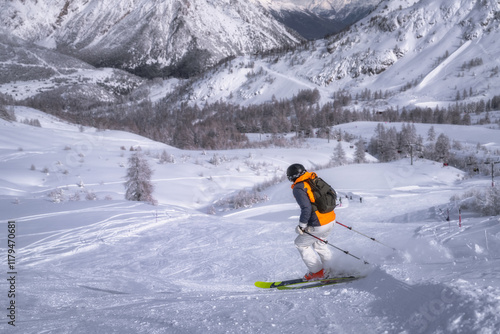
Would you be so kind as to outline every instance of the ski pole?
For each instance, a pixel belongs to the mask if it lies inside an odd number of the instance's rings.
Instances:
[[[371,237],[356,230],[355,230],[350,226],[345,225],[337,221],[335,222],[340,225],[349,229],[350,230],[368,238],[384,246],[390,248],[395,251],[396,251],[396,248],[389,246],[372,237]]]
[[[332,244],[328,243],[328,241],[326,240],[324,240],[306,231],[302,231],[305,233],[326,244],[333,247],[338,250],[359,260],[364,262],[364,264],[369,264],[368,262],[352,254],[348,251],[342,249]]]

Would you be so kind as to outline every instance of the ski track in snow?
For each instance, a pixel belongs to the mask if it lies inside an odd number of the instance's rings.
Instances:
[[[105,214],[106,218],[87,222],[84,226],[21,236],[39,239],[24,247],[19,256],[24,260],[19,272],[31,273],[23,281],[23,297],[19,298],[23,316],[17,323],[24,333],[48,332],[55,333],[79,332],[168,333],[230,333],[235,332],[258,333],[299,333],[308,329],[313,333],[351,333],[363,331],[367,333],[432,333],[437,332],[478,333],[498,328],[497,313],[500,309],[498,285],[479,286],[471,281],[482,277],[453,277],[453,266],[474,265],[464,254],[449,258],[440,247],[474,229],[467,225],[463,230],[451,229],[447,223],[421,225],[415,222],[404,224],[373,222],[357,228],[371,235],[384,231],[380,239],[392,241],[400,251],[395,253],[358,236],[340,226],[336,226],[332,242],[359,254],[364,254],[374,266],[369,268],[337,252],[335,264],[352,271],[368,271],[368,276],[361,280],[341,285],[302,291],[259,290],[252,286],[254,280],[293,277],[301,274],[298,257],[291,241],[294,237],[290,222],[276,223],[254,219],[267,212],[277,214],[295,211],[292,205],[265,205],[214,217],[167,208],[163,217],[157,218],[153,210],[128,203],[121,203],[20,217],[16,219],[21,230],[24,222],[44,221],[79,216],[84,220]],[[414,229],[419,237],[413,240],[415,250],[390,236]],[[349,217],[346,210],[358,209],[364,205],[352,200],[337,212],[339,216]],[[490,281],[495,283],[498,270],[492,270]],[[486,219],[483,223],[497,228],[493,221]],[[380,204],[392,196],[376,199]],[[473,275],[475,270],[458,270]],[[257,236],[248,238],[247,229]],[[445,267],[446,274],[435,275]]]
[[[419,91],[426,86],[449,64],[459,55],[465,50],[469,47],[472,42],[472,41],[469,40],[464,43],[445,60],[441,63],[434,69],[425,76],[422,80],[419,85],[417,85],[415,90],[418,92]]]
[[[319,174],[334,185],[343,199],[337,210],[337,221],[379,241],[383,245],[337,224],[328,242],[369,262],[370,266],[334,249],[330,266],[339,274],[359,274],[367,276],[357,281],[310,290],[284,291],[258,289],[252,284],[259,280],[281,280],[303,276],[305,268],[293,243],[299,211],[287,182],[279,183],[265,190],[268,200],[249,207],[206,214],[205,208],[218,199],[221,193],[246,188],[274,175],[305,152],[304,160],[313,165],[313,155],[321,155],[321,143],[314,142],[315,151],[279,150],[252,156],[245,150],[230,153],[242,159],[228,159],[217,166],[204,167],[197,154],[194,162],[155,166],[154,182],[158,185],[159,206],[116,200],[123,188],[118,182],[124,172],[117,164],[125,159],[114,152],[108,155],[115,169],[106,169],[86,163],[78,171],[89,170],[85,177],[85,187],[97,187],[99,192],[117,194],[114,200],[49,202],[46,197],[47,189],[64,188],[71,192],[77,183],[71,181],[63,188],[55,177],[44,181],[43,190],[37,190],[40,174],[29,179],[33,172],[25,160],[13,158],[12,148],[0,153],[3,169],[27,184],[1,179],[4,185],[1,189],[0,254],[7,254],[7,220],[16,220],[17,319],[15,328],[7,325],[6,316],[0,326],[2,333],[165,333],[171,334],[240,333],[404,333],[497,333],[500,329],[500,222],[498,217],[478,217],[466,212],[458,228],[458,205],[449,201],[451,196],[490,182],[484,179],[463,180],[463,172],[424,160],[417,160],[410,169],[408,159],[386,164],[352,165],[320,170]],[[254,170],[240,162],[244,159],[263,159],[267,164],[257,168],[258,161],[251,160]],[[5,277],[0,282],[0,294],[6,295],[8,283]],[[110,140],[119,152],[120,141],[109,133]],[[12,191],[14,187],[19,201],[13,204]],[[109,147],[107,139],[103,138],[103,145]],[[328,153],[332,146],[323,146]],[[3,269],[8,267],[4,256]]]

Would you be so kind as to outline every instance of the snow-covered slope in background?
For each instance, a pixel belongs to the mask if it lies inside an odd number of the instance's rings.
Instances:
[[[87,333],[91,332],[148,333],[362,333],[494,333],[500,330],[498,315],[500,308],[500,222],[498,217],[481,217],[465,210],[459,222],[459,202],[450,202],[450,197],[475,188],[490,188],[490,178],[480,177],[465,179],[462,171],[427,160],[416,160],[412,166],[408,158],[393,162],[342,166],[316,171],[334,186],[343,198],[342,205],[336,209],[338,221],[388,245],[384,246],[339,225],[335,227],[330,243],[368,261],[368,265],[332,248],[335,256],[331,264],[339,273],[368,275],[365,279],[342,285],[293,292],[260,290],[252,284],[258,280],[278,280],[300,277],[306,272],[293,243],[299,211],[287,180],[265,189],[266,201],[236,210],[216,206],[215,215],[207,214],[207,208],[219,199],[282,175],[290,163],[301,162],[311,171],[328,162],[338,142],[310,138],[302,148],[245,149],[230,151],[183,151],[125,132],[81,128],[28,108],[14,107],[18,121],[37,118],[42,128],[0,120],[0,253],[7,254],[7,221],[16,220],[16,328],[1,322],[1,331],[26,333]],[[123,200],[127,158],[140,147],[152,167],[157,206]],[[478,144],[499,146],[498,140],[482,127],[468,126],[467,134]],[[463,126],[440,127],[453,139],[465,144]],[[352,123],[347,131],[371,135],[375,123]],[[175,163],[159,164],[158,154],[164,150],[174,157]],[[354,152],[349,143],[341,142],[349,158]],[[10,285],[2,278],[0,288],[6,296]],[[428,125],[415,125],[420,134],[427,130]],[[7,270],[6,255],[1,266]],[[55,191],[62,196],[47,196]],[[211,162],[216,154],[218,165]]]
[[[50,100],[56,102],[54,96],[59,96],[63,99],[73,98],[79,101],[75,104],[81,106],[83,100],[117,102],[117,97],[125,92],[131,92],[142,84],[145,80],[122,70],[110,68],[97,68],[76,58],[64,55],[56,51],[35,45],[10,34],[0,34],[0,92],[11,96],[16,100],[23,100],[46,92],[55,91],[59,94],[54,94]]]
[[[366,90],[382,92],[387,98],[367,106],[379,108],[425,104],[432,107],[457,102],[457,96],[467,96],[466,102],[491,98],[500,88],[498,77],[498,62],[500,31],[498,16],[500,4],[492,0],[472,2],[463,0],[442,0],[434,1],[422,0],[415,2],[393,0],[383,2],[369,15],[340,34],[285,54],[275,54],[262,58],[239,58],[213,71],[194,83],[186,100],[215,102],[221,99],[244,104],[260,103],[282,98],[288,98],[302,89],[317,89],[321,92],[322,102],[332,101],[334,92],[344,90],[354,97]]]

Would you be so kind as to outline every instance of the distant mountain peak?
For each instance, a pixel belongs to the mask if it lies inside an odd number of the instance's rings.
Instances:
[[[310,10],[315,11],[329,11],[333,10],[335,11],[339,11],[347,5],[353,2],[352,0],[312,0],[307,6]]]

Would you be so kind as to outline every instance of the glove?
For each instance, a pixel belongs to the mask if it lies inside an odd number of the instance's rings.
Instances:
[[[297,234],[302,235],[306,230],[307,232],[307,224],[301,223],[299,223],[299,224],[296,228],[295,230]]]
[[[299,225],[297,225],[295,230],[297,234],[302,235],[304,231]]]

